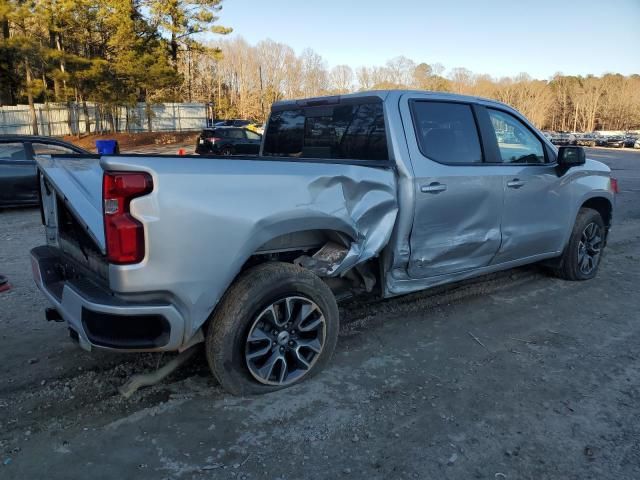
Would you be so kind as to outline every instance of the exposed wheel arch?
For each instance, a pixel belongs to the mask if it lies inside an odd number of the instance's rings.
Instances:
[[[603,220],[606,228],[609,228],[611,224],[613,206],[609,199],[602,197],[592,197],[587,200],[581,205],[580,209],[589,208],[595,210],[599,213]]]
[[[315,229],[291,232],[274,238],[265,243],[250,256],[243,265],[236,278],[241,276],[246,270],[268,262],[279,262],[295,264],[309,270],[320,277],[332,290],[337,297],[342,298],[349,297],[355,292],[365,291],[370,293],[379,283],[380,267],[377,258],[355,265],[337,277],[327,276],[325,270],[323,262],[328,248],[330,253],[341,249],[346,253],[355,240],[348,234],[342,231],[327,229]]]
[[[321,229],[313,229],[311,230],[293,231],[276,237],[266,242],[255,251],[253,255],[258,255],[282,253],[290,251],[297,251],[302,252],[321,247],[330,240],[348,247],[354,241],[351,237],[345,233],[337,230]]]

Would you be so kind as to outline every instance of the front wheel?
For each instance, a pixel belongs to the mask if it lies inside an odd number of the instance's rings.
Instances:
[[[570,239],[560,259],[559,267],[554,269],[554,273],[560,278],[577,281],[590,279],[596,276],[601,259],[606,237],[606,229],[601,215],[593,209],[583,208],[578,213]]]
[[[291,264],[276,262],[269,262],[247,270],[228,289],[209,322],[205,345],[207,359],[212,372],[224,389],[236,395],[261,394],[284,388],[308,379],[320,371],[329,362],[336,345],[339,327],[338,308],[332,292],[320,278],[307,270]]]

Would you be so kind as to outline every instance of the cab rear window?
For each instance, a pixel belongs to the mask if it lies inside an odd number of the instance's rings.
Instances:
[[[290,109],[273,112],[268,123],[263,151],[263,155],[305,158],[358,160],[388,160],[388,155],[385,124],[382,103],[361,103],[359,104],[343,104]]]

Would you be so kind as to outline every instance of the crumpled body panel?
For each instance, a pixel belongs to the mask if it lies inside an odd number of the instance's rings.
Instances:
[[[397,205],[395,189],[395,181],[392,176],[390,183],[382,182],[378,179],[354,178],[344,175],[329,177],[325,176],[319,177],[309,184],[309,192],[316,200],[325,198],[340,202],[344,205],[345,220],[352,224],[350,235],[354,241],[350,246],[345,258],[328,271],[328,276],[335,276],[345,272],[357,264],[367,260],[376,255],[386,246],[395,222],[397,211]]]
[[[188,322],[185,341],[202,325],[248,258],[267,242],[282,235],[309,230],[329,230],[339,232],[351,239],[348,252],[341,263],[334,266],[327,274],[338,275],[378,254],[387,244],[397,216],[396,183],[394,170],[336,163],[320,163],[270,160],[151,157],[121,157],[103,157],[102,164],[106,170],[126,170],[147,171],[153,176],[154,190],[150,195],[135,199],[131,204],[131,213],[144,224],[147,244],[147,255],[141,264],[125,266],[110,265],[110,287],[117,292],[169,291],[174,295]]]

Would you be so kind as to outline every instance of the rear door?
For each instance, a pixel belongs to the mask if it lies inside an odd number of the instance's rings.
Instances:
[[[505,167],[503,180],[505,193],[504,211],[502,221],[502,245],[493,263],[501,263],[559,251],[563,246],[566,230],[573,223],[570,219],[571,207],[570,189],[563,185],[562,178],[558,173],[555,162],[555,154],[545,144],[537,133],[521,119],[506,110],[486,107],[486,112],[496,136],[490,139],[497,141],[499,159]]]
[[[32,158],[29,146],[26,142],[17,141],[0,141],[0,204],[7,205],[34,204],[38,202],[39,197],[37,180],[36,165]]]
[[[489,265],[500,247],[501,238],[500,223],[504,194],[501,167],[485,163],[487,152],[483,147],[475,105],[469,102],[415,98],[405,95],[401,101],[401,113],[414,172],[414,187],[415,204],[413,226],[410,238],[410,259],[407,273],[415,279],[448,274],[480,268]]]
[[[226,132],[226,137],[229,141],[233,149],[236,154],[244,154],[248,153],[247,138],[245,134],[244,129],[238,128],[229,128]]]

